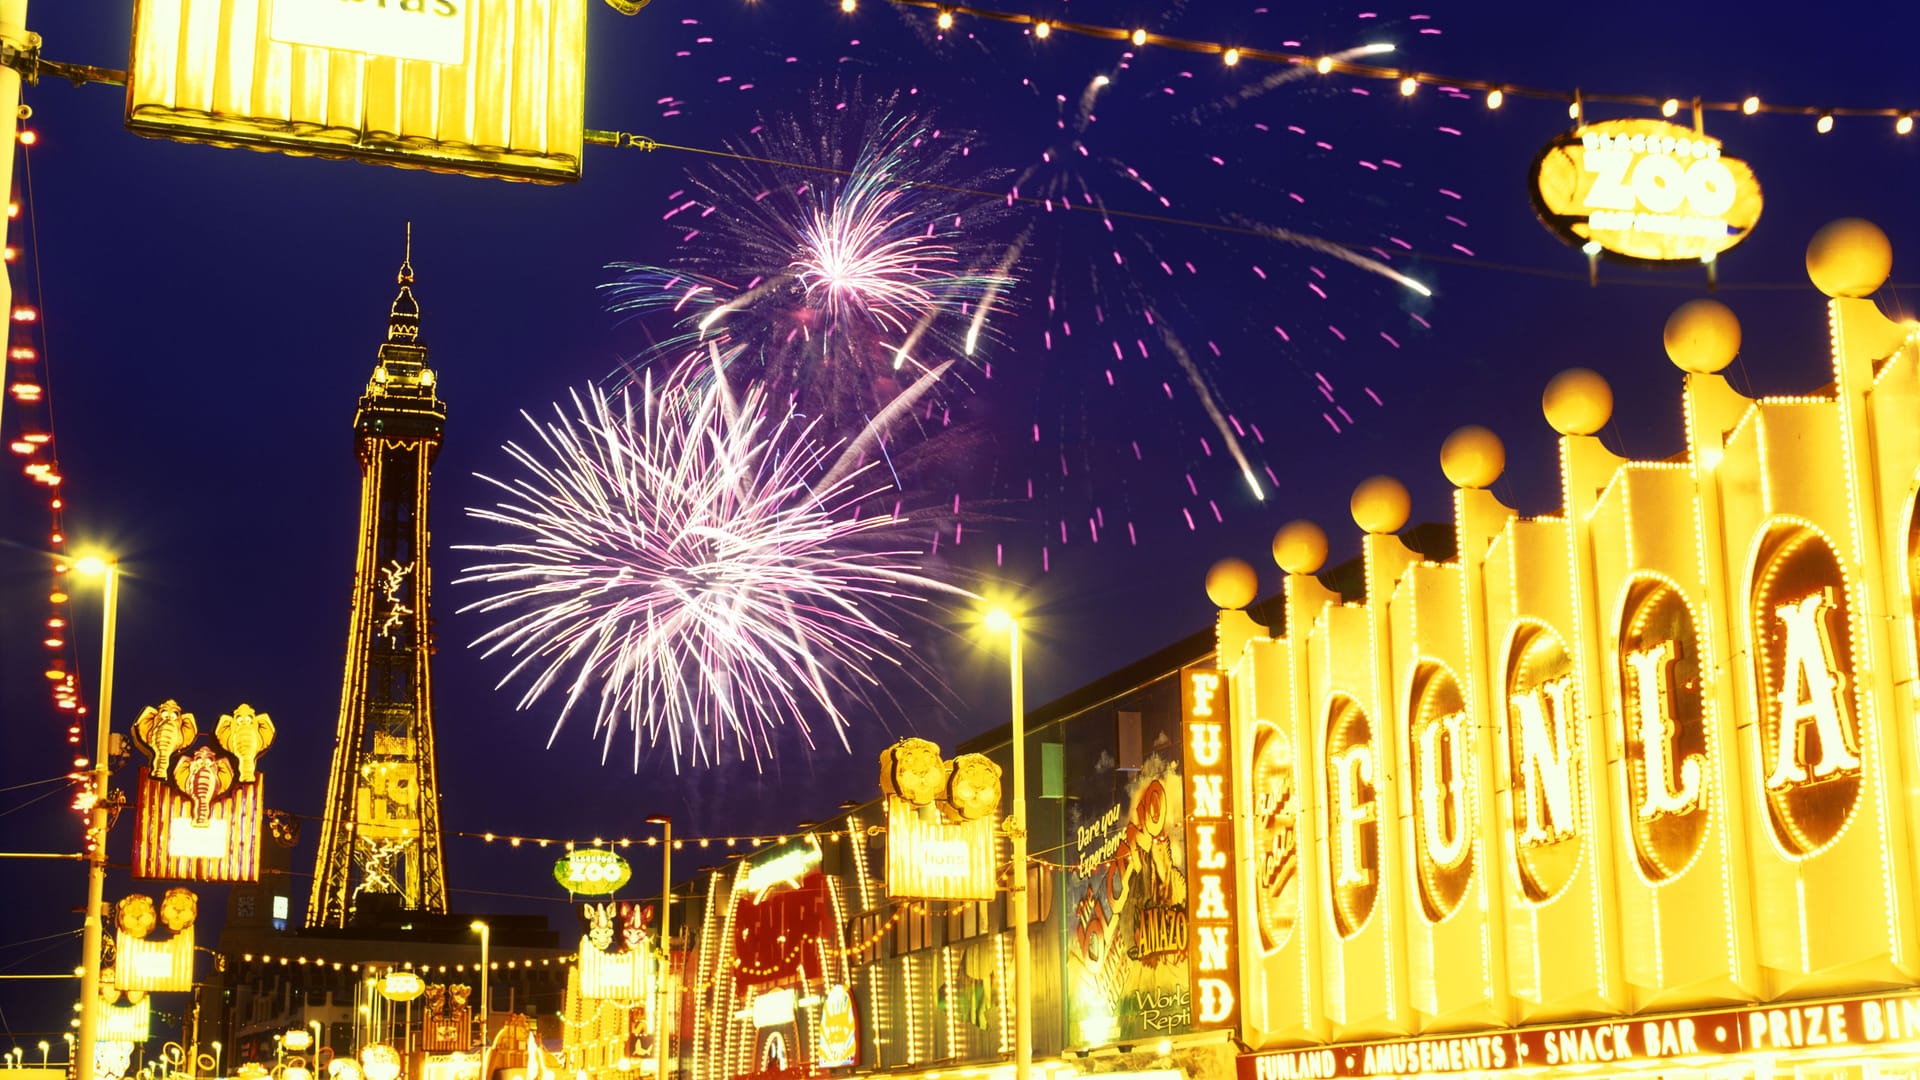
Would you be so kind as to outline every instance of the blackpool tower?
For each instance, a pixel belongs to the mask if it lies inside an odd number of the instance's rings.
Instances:
[[[374,907],[444,913],[447,907],[432,703],[428,503],[430,473],[442,439],[445,417],[426,349],[418,343],[420,310],[413,294],[409,236],[385,338],[355,416],[354,433],[362,481],[356,559],[337,735],[306,926],[344,927],[358,911]]]

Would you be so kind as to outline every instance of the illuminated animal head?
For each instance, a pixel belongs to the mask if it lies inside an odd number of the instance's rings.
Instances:
[[[115,910],[117,929],[133,938],[144,938],[156,925],[155,905],[151,897],[141,894],[132,894],[119,901]]]
[[[999,808],[1001,793],[1001,768],[983,754],[965,754],[951,762],[946,789],[940,804],[943,814],[951,819],[966,821],[986,817]]]
[[[946,768],[937,745],[925,739],[910,738],[901,740],[881,754],[881,784],[883,791],[895,795],[917,806],[929,805],[941,794],[946,784]]]
[[[269,715],[265,713],[256,713],[249,705],[241,704],[230,714],[222,714],[215,729],[215,738],[239,763],[239,782],[246,783],[255,779],[256,760],[273,744],[275,730]]]
[[[193,809],[192,818],[195,825],[204,827],[210,820],[212,803],[232,786],[233,769],[230,763],[206,745],[201,745],[189,756],[177,757],[173,773],[174,783],[189,799]]]
[[[166,779],[173,754],[192,742],[199,732],[193,715],[182,711],[177,702],[170,699],[157,706],[151,706],[144,709],[134,722],[132,731],[136,744],[152,758],[151,775],[154,779]]]
[[[170,888],[163,896],[159,908],[160,919],[172,933],[177,934],[191,927],[197,918],[197,895],[185,887]]]
[[[588,929],[586,938],[595,948],[604,952],[608,950],[614,939],[613,923],[615,914],[615,905],[611,902],[603,904],[588,904],[583,907]]]

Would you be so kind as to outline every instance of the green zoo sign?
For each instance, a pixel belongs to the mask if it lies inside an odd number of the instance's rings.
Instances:
[[[631,879],[631,870],[627,862],[615,852],[598,848],[577,850],[567,854],[556,862],[553,872],[558,884],[572,894],[594,896],[612,894]]]

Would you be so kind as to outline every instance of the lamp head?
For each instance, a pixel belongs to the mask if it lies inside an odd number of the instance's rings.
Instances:
[[[100,576],[108,572],[117,563],[112,557],[93,554],[78,559],[73,565],[74,570],[88,576]]]
[[[477,933],[486,934],[489,932],[490,928],[489,924],[482,920],[474,920],[470,925],[470,930]]]
[[[1017,620],[1006,608],[995,606],[987,611],[983,619],[983,624],[990,630],[997,632],[1006,632],[1014,629],[1019,625]]]
[[[671,816],[659,815],[644,818],[645,823],[662,826],[671,824]]]

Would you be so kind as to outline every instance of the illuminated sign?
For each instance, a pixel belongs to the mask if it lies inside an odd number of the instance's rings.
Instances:
[[[1537,903],[1553,899],[1572,881],[1580,859],[1581,809],[1579,703],[1571,656],[1557,633],[1542,623],[1522,623],[1513,638],[1506,681],[1507,743],[1513,780],[1509,794],[1516,860],[1525,896]]]
[[[1626,819],[1640,868],[1653,883],[1670,880],[1692,863],[1704,840],[1709,823],[1705,760],[1709,754],[1700,648],[1693,614],[1679,590],[1661,578],[1643,577],[1630,586],[1617,654],[1617,676],[1621,687],[1628,758],[1626,776],[1632,813]]]
[[[124,991],[184,991],[193,988],[192,969],[195,938],[194,926],[197,916],[197,895],[184,888],[173,888],[164,894],[157,908],[152,898],[141,894],[128,895],[115,905],[116,985]],[[173,935],[167,939],[146,940],[157,925],[164,925]]]
[[[816,837],[810,835],[771,849],[752,860],[747,867],[744,888],[754,894],[755,902],[760,902],[774,887],[798,888],[802,880],[819,868],[823,853]]]
[[[583,136],[586,0],[135,0],[131,66],[127,82],[127,126],[142,135],[513,179],[563,183],[578,180]]]
[[[1287,734],[1267,721],[1256,722],[1252,750],[1252,766],[1254,905],[1262,949],[1278,950],[1290,939],[1299,918],[1298,795],[1295,780],[1296,755]]]
[[[1629,263],[1656,265],[1710,260],[1743,240],[1760,216],[1762,200],[1758,183],[1748,164],[1722,154],[1720,141],[1675,124],[1649,119],[1620,119],[1584,125],[1547,146],[1534,162],[1530,187],[1537,214],[1557,234],[1574,245],[1596,244],[1600,250]]]
[[[132,726],[133,741],[151,760],[141,771],[135,808],[134,875],[139,878],[223,882],[258,881],[260,873],[260,844],[264,819],[263,782],[256,761],[274,742],[272,718],[243,704],[220,718],[213,732],[215,744],[195,743],[201,735],[194,716],[170,700],[143,710]]]
[[[463,60],[467,23],[472,8],[481,0],[401,0],[394,4],[341,3],[337,0],[273,0],[269,37],[278,42],[365,53],[374,56],[425,61],[442,64],[459,64]]]
[[[1238,1058],[1238,1080],[1318,1080],[1322,1078],[1478,1073],[1511,1070],[1636,1063],[1657,1066],[1666,1062],[1752,1052],[1772,1052],[1810,1048],[1863,1047],[1904,1043],[1920,1038],[1920,997],[1909,993],[1834,1002],[1765,1006],[1686,1016],[1642,1016],[1621,1020],[1248,1055]]]
[[[926,740],[909,737],[884,750],[880,757],[880,783],[888,810],[887,887],[890,896],[901,899],[992,900],[996,890],[994,858],[994,818],[1001,801],[1000,768],[982,754],[966,754],[949,762],[942,759],[938,746]]]
[[[1854,683],[1839,665],[1852,659],[1853,631],[1848,585],[1832,546],[1813,529],[1788,525],[1769,534],[1758,559],[1750,612],[1756,697],[1761,708],[1758,765],[1774,841],[1791,856],[1809,855],[1839,837],[1862,796],[1862,764]]]
[[[858,1044],[857,1023],[853,1000],[846,987],[840,984],[833,984],[828,987],[821,1006],[818,1024],[818,1060],[814,1063],[821,1068],[840,1068],[856,1064]]]
[[[1195,1027],[1237,1025],[1239,978],[1235,921],[1234,794],[1228,736],[1229,713],[1226,678],[1214,668],[1195,666],[1182,669],[1181,685],[1185,764],[1190,796],[1187,809],[1189,960],[1193,981],[1193,1020]]]
[[[410,1001],[420,997],[425,990],[425,984],[418,975],[407,971],[395,971],[387,974],[380,982],[378,989],[383,996],[392,1001]]]
[[[1475,857],[1471,808],[1476,803],[1471,724],[1457,679],[1446,665],[1425,661],[1416,671],[1409,721],[1409,743],[1413,750],[1414,846],[1423,913],[1434,924],[1445,920],[1458,908],[1474,873]]]
[[[1325,786],[1330,890],[1337,934],[1350,939],[1360,931],[1373,912],[1378,894],[1379,850],[1379,823],[1375,784],[1380,778],[1370,722],[1356,700],[1337,695],[1329,705]]]
[[[631,869],[625,859],[613,851],[599,848],[573,850],[555,862],[553,873],[556,883],[571,893],[581,895],[606,895],[615,892],[631,879]]]

